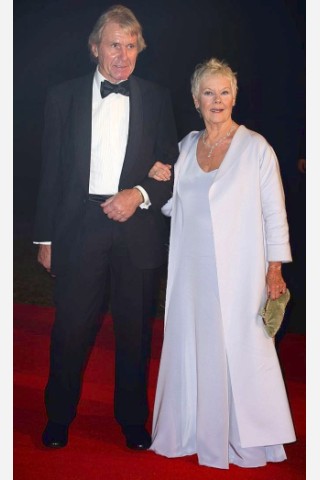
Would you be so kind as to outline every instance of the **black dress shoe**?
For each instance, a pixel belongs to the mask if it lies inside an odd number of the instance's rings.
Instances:
[[[42,435],[42,442],[46,447],[53,448],[61,448],[66,446],[68,442],[68,430],[69,426],[60,424],[54,422],[49,420]]]
[[[122,426],[122,431],[125,436],[126,440],[126,444],[128,448],[136,450],[146,450],[150,448],[151,442],[151,437],[143,425],[138,425],[136,426]]]

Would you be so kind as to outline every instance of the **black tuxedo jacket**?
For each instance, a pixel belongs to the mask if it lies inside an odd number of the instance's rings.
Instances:
[[[69,255],[82,222],[88,198],[91,148],[92,106],[92,92],[93,74],[69,81],[55,87],[48,94],[45,111],[45,120],[43,140],[43,159],[42,170],[35,221],[34,240],[39,242],[52,241],[52,273],[59,273],[66,267]],[[178,156],[178,148],[176,131],[169,91],[155,84],[131,75],[130,80],[130,109],[128,142],[118,191],[140,185],[148,192],[152,205],[149,209],[137,209],[135,214],[127,221],[120,224],[126,236],[133,262],[140,268],[156,268],[165,260],[167,225],[160,208],[172,195],[172,182],[158,182],[148,177],[148,172],[157,159],[165,163],[174,164]]]

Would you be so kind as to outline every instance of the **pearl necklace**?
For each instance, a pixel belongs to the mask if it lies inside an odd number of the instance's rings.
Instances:
[[[236,127],[236,126],[233,122],[232,125],[230,129],[225,136],[222,137],[212,145],[206,142],[205,138],[205,134],[206,134],[208,138],[208,134],[207,130],[204,131],[202,135],[202,140],[204,145],[209,148],[208,158],[210,158],[214,149],[221,144],[224,140],[228,138]]]

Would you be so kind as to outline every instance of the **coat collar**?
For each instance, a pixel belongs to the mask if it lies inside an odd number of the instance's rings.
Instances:
[[[250,140],[250,132],[244,125],[240,125],[235,134],[233,138],[230,146],[218,170],[217,174],[214,179],[213,184],[220,180],[232,167],[247,146]],[[185,158],[192,147],[193,149],[197,144],[203,133],[203,131],[198,131],[200,132],[192,131],[186,138],[187,140],[180,152],[180,158],[182,154]],[[175,174],[177,180],[180,170],[184,166],[186,162],[182,161],[178,161],[175,168]]]
[[[240,125],[235,133],[230,146],[219,168],[216,176],[215,181],[219,181],[230,169],[237,160],[242,154],[242,153],[247,146],[251,135],[248,135],[248,129],[244,125]]]

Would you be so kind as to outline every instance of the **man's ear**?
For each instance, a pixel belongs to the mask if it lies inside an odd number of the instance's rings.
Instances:
[[[98,56],[98,49],[96,44],[91,44],[91,50],[92,54],[96,59]]]

